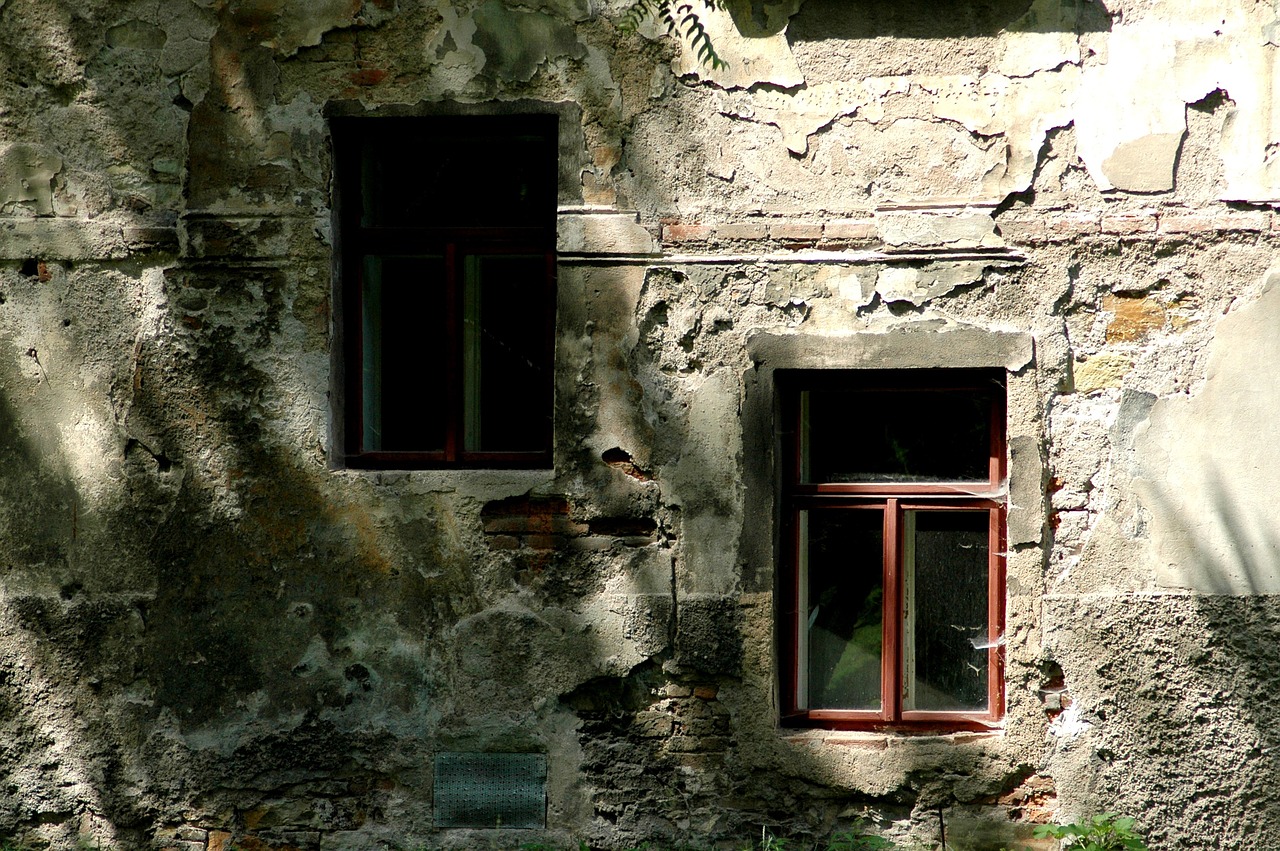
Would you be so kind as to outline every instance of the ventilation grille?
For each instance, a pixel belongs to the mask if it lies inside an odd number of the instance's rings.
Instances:
[[[441,828],[541,828],[545,826],[547,761],[544,754],[510,753],[444,753],[436,756],[434,768],[434,824]]]

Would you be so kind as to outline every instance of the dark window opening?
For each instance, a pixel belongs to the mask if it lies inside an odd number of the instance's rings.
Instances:
[[[344,458],[349,466],[392,468],[461,467],[549,467],[551,462],[555,289],[554,284],[558,130],[554,115],[336,119],[332,122],[337,178],[345,349]]]
[[[783,570],[780,588],[783,712],[788,723],[838,727],[987,727],[1002,717],[1003,527],[1005,501],[1004,378],[1000,370],[955,370],[778,372],[782,425]]]

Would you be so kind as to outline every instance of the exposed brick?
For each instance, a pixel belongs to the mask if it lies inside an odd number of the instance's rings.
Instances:
[[[568,543],[570,550],[585,552],[595,552],[607,550],[613,547],[615,539],[609,536],[587,535],[588,536],[574,537]]]
[[[525,546],[533,549],[552,550],[561,548],[565,542],[565,538],[559,535],[543,534],[532,534],[523,536],[522,541]]]
[[[1082,236],[1093,236],[1101,233],[1101,216],[1097,213],[1073,213],[1057,216],[1050,220],[1047,227],[1046,236],[1049,241],[1059,241]]]
[[[1216,229],[1215,218],[1212,214],[1195,213],[1197,214],[1164,214],[1159,217],[1159,232],[1166,234],[1187,234],[1209,232]]]
[[[588,530],[587,525],[578,523],[563,515],[536,514],[529,516],[498,516],[483,518],[483,529],[486,534],[535,532],[540,533],[557,533],[573,535],[585,534]]]
[[[124,227],[123,236],[130,249],[156,248],[177,249],[179,245],[177,228],[159,227]]]
[[[579,523],[566,516],[558,516],[552,518],[549,527],[550,531],[557,532],[569,535],[584,535],[590,530],[586,524]]]
[[[520,542],[519,538],[509,535],[494,535],[489,538],[488,542],[491,549],[500,550],[511,550],[520,548]]]
[[[769,225],[769,233],[772,238],[790,240],[817,240],[823,237],[823,224],[819,222],[808,222],[798,221],[796,222],[774,222]]]
[[[705,241],[710,238],[712,231],[711,226],[696,224],[671,224],[662,226],[662,237],[664,241],[673,242]]]
[[[716,698],[718,694],[718,687],[713,685],[696,686],[693,690],[693,695],[698,698],[704,700],[712,700]]]
[[[672,735],[674,728],[674,720],[666,713],[654,711],[642,711],[636,714],[635,721],[636,732],[643,737],[650,738],[666,737]]]
[[[824,224],[823,238],[835,240],[862,240],[877,239],[878,231],[873,221],[869,220],[853,220],[848,219],[828,221]]]
[[[514,516],[484,517],[482,524],[483,531],[487,534],[493,534],[509,532],[523,532],[528,531],[529,521],[528,517]]]
[[[1219,230],[1261,232],[1269,229],[1272,217],[1269,213],[1261,211],[1232,211],[1215,215],[1215,224]]]
[[[1142,213],[1123,214],[1113,215],[1103,215],[1101,222],[1101,228],[1103,233],[1111,235],[1129,235],[1145,233],[1155,233],[1157,225],[1157,220],[1154,213]]]
[[[623,537],[628,536],[646,536],[652,534],[656,529],[657,525],[654,519],[646,517],[600,517],[589,521],[590,533],[596,535],[606,535]]]
[[[352,73],[350,76],[351,82],[358,86],[370,86],[375,85],[386,79],[389,75],[388,71],[381,69],[363,69]]]
[[[752,239],[762,239],[766,237],[768,230],[765,222],[741,222],[718,225],[715,228],[716,238],[741,240]]]
[[[1041,219],[1001,219],[996,223],[1001,236],[1008,242],[1013,243],[1032,243],[1045,241],[1046,235],[1045,222]]]

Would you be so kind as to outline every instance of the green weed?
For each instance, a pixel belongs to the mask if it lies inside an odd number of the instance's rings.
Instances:
[[[1063,848],[1072,851],[1149,851],[1142,837],[1135,829],[1135,819],[1103,813],[1082,821],[1061,825],[1043,825],[1036,828],[1033,834],[1039,838],[1051,837],[1060,840]]]
[[[877,836],[851,832],[834,834],[825,851],[886,851],[894,848],[894,844],[888,840]]]

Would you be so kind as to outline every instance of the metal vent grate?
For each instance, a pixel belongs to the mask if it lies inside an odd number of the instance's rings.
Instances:
[[[434,823],[440,828],[540,828],[545,826],[547,760],[544,754],[510,753],[444,753],[436,756],[434,768]]]

